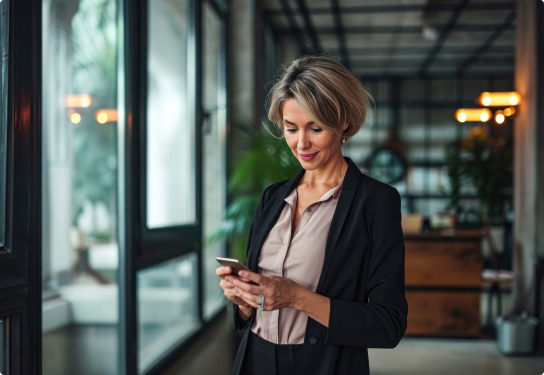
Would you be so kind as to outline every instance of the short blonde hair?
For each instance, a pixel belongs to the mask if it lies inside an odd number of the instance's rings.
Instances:
[[[319,56],[304,56],[293,61],[285,68],[280,78],[271,89],[268,95],[267,102],[269,106],[268,113],[269,120],[274,123],[278,130],[283,133],[284,129],[282,107],[283,103],[293,97],[306,114],[318,125],[341,137],[349,138],[356,134],[364,123],[370,104],[373,100],[369,93],[364,89],[358,78],[340,63],[330,58]],[[347,131],[343,131],[345,123],[349,124]]]

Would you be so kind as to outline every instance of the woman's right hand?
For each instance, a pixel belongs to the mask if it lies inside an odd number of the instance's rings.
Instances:
[[[254,308],[247,303],[241,298],[237,297],[237,293],[235,289],[235,285],[230,281],[226,280],[225,277],[234,278],[238,279],[244,282],[248,282],[248,280],[243,279],[231,274],[233,270],[228,266],[221,266],[216,269],[216,275],[221,278],[220,285],[224,292],[224,295],[231,301],[240,307],[240,314],[243,319],[246,320],[250,317],[252,313]]]

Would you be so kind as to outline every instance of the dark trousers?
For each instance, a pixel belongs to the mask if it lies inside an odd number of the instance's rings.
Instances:
[[[295,345],[277,345],[263,339],[250,331],[248,339],[248,344],[242,368],[241,375],[296,375],[303,344]]]

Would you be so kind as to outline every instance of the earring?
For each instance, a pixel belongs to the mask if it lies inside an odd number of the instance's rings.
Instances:
[[[347,139],[343,137],[342,136],[342,141],[341,139],[342,144],[346,144]]]

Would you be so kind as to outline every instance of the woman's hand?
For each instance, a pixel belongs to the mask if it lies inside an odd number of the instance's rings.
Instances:
[[[231,275],[232,271],[231,267],[227,266],[221,266],[216,269],[216,275],[221,278],[220,285],[224,292],[224,295],[231,301],[241,307],[241,311],[240,312],[243,319],[247,320],[252,313],[253,307],[238,296],[236,291],[235,286],[232,282],[234,280],[242,280],[248,282],[249,280],[240,278],[233,275]]]
[[[295,305],[299,295],[304,288],[298,284],[291,280],[283,277],[273,276],[265,276],[249,271],[239,271],[240,278],[230,275],[224,277],[235,286],[234,290],[236,298],[241,298],[245,303],[255,308],[259,308],[261,300],[259,294],[264,296],[264,311],[271,311],[287,307],[296,308]],[[252,281],[260,285],[251,285],[246,281]]]

